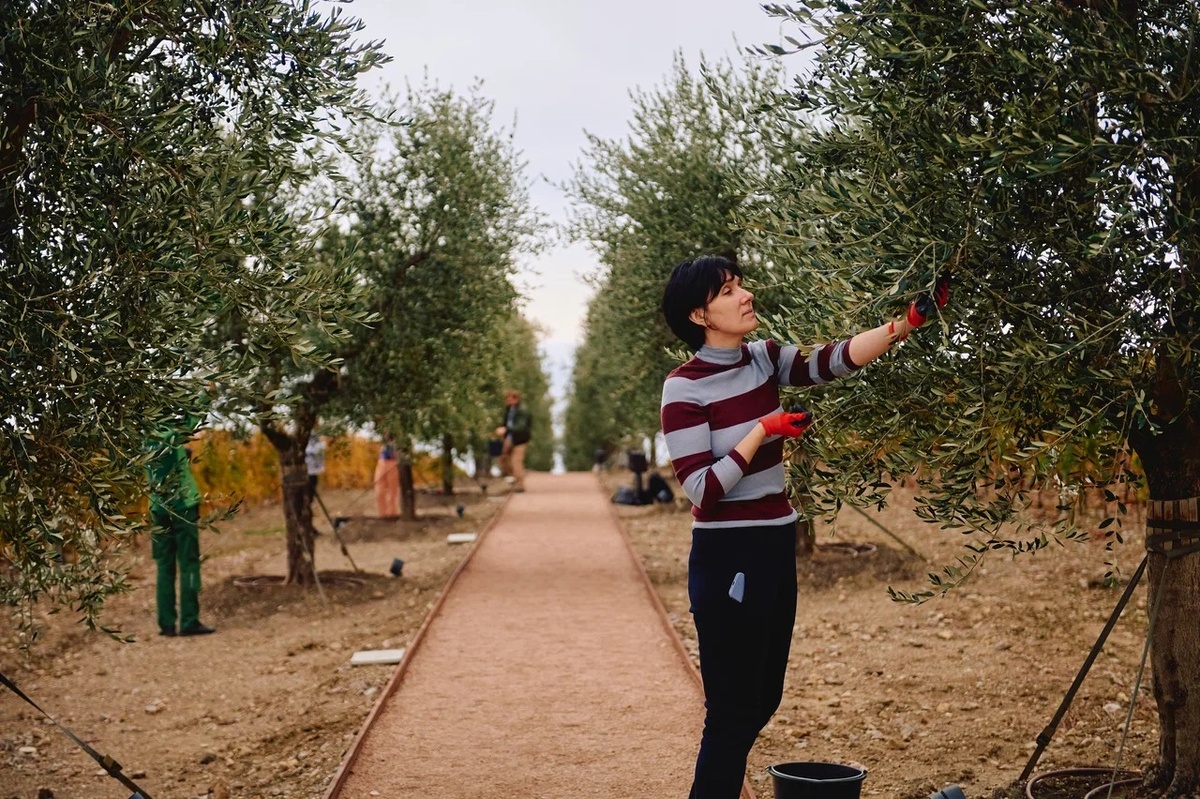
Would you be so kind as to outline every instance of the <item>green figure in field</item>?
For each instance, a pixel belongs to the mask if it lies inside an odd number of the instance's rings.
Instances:
[[[214,630],[199,621],[200,563],[198,520],[201,494],[190,468],[190,453],[185,445],[200,421],[189,415],[184,425],[162,427],[146,444],[152,457],[146,466],[150,490],[150,509],[152,524],[152,553],[157,565],[156,592],[157,617],[161,636],[212,634]],[[179,578],[178,629],[176,606],[176,573]]]

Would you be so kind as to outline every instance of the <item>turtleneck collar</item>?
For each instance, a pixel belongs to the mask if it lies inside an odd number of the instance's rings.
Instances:
[[[706,362],[721,365],[732,365],[738,363],[742,357],[742,347],[740,346],[733,348],[722,348],[711,346],[704,344],[696,354],[697,357]]]

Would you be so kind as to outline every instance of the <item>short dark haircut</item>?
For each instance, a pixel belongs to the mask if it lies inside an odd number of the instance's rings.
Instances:
[[[690,315],[695,309],[705,307],[728,280],[743,277],[742,272],[735,262],[723,257],[709,255],[682,262],[674,267],[664,290],[661,307],[666,322],[675,335],[694,351],[699,350],[705,343],[705,328],[691,321]]]

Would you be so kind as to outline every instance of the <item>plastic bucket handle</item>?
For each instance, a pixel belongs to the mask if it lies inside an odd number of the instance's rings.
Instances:
[[[777,799],[857,799],[861,790],[861,784],[867,773],[861,768],[834,763],[816,762],[778,763],[767,768],[772,777]]]
[[[839,764],[822,762],[796,762],[775,764],[769,767],[768,771],[772,776],[787,780],[812,783],[836,783],[862,781],[866,776],[866,771],[861,768]]]

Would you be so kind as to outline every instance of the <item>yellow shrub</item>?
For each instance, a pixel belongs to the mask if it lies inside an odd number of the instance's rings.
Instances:
[[[278,455],[273,446],[259,431],[242,438],[224,430],[207,430],[196,437],[191,444],[193,474],[209,505],[226,507],[239,500],[252,504],[280,501],[280,469]],[[326,453],[326,470],[321,479],[322,486],[332,489],[368,489],[373,485],[374,473],[380,443],[362,436],[352,435],[330,439]],[[419,452],[414,454],[413,465],[414,483],[418,486],[440,484],[440,465],[435,457]]]
[[[326,471],[321,480],[322,486],[332,489],[364,489],[372,485],[380,444],[376,442],[360,436],[331,438],[326,450]]]
[[[213,505],[227,506],[238,500],[253,504],[269,501],[278,501],[280,494],[280,470],[277,452],[267,439],[257,432],[247,437],[238,437],[225,430],[207,430],[196,437],[191,444],[193,473],[201,491]]]

